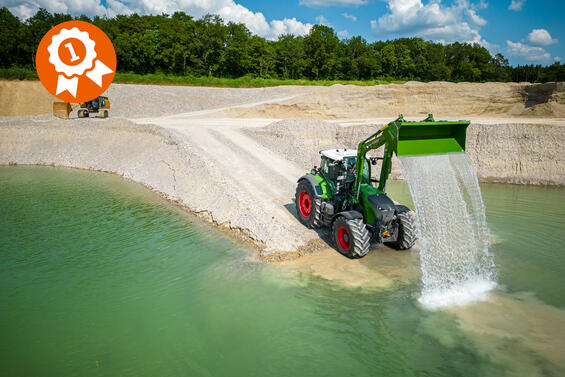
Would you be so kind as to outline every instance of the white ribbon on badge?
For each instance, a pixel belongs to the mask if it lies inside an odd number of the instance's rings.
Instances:
[[[59,75],[57,84],[56,93],[57,95],[67,90],[75,99],[79,81],[79,76],[83,76],[85,71],[89,70],[85,76],[100,87],[102,87],[102,76],[114,72],[101,61],[96,59],[95,42],[89,36],[88,32],[84,31],[80,31],[76,26],[69,30],[64,28],[57,34],[52,37],[52,43],[48,46],[49,58],[49,62],[54,65],[56,71],[63,74]],[[71,66],[67,65],[61,61],[58,52],[61,43],[70,38],[74,38],[80,40],[86,48],[86,55],[80,64]],[[71,49],[72,60],[79,59]]]

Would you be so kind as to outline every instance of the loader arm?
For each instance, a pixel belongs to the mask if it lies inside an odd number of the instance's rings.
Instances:
[[[427,118],[419,122],[405,121],[402,115],[382,128],[358,145],[356,176],[353,188],[353,202],[358,202],[363,174],[365,160],[367,152],[385,146],[382,161],[378,190],[384,192],[391,169],[393,153],[398,156],[417,155],[443,154],[457,152],[463,152],[465,148],[466,130],[471,122],[465,120],[455,121],[435,121],[433,115],[429,114]]]
[[[403,119],[402,114],[396,120],[383,127],[366,139],[359,143],[358,148],[356,171],[356,177],[353,188],[353,192],[355,193],[355,201],[358,201],[360,188],[364,170],[364,161],[367,153],[371,150],[377,149],[384,145],[385,147],[382,163],[378,189],[384,192],[387,180],[391,170],[392,160],[392,156],[396,149],[396,145],[398,138],[398,130]]]

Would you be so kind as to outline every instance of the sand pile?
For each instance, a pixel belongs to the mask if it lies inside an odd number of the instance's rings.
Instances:
[[[14,81],[0,80],[0,116],[11,116],[34,115],[52,113],[53,101],[60,101],[49,94],[39,81]]]
[[[270,99],[308,93],[316,89],[316,87],[308,87],[288,86],[273,88],[225,88],[147,85],[112,84],[103,95],[108,96],[111,103],[111,116],[132,118],[151,117],[176,114],[206,109],[219,108]],[[0,80],[0,116],[16,116],[46,114],[52,114],[52,101],[58,101],[55,97],[51,96],[39,81],[12,81]]]
[[[463,117],[491,116],[498,117],[561,117],[565,115],[565,87],[563,83],[534,84],[498,83],[451,83],[443,82],[419,83],[410,82],[403,85],[392,84],[367,87],[337,85],[327,88],[321,88],[315,92],[301,95],[279,104],[270,104],[250,109],[234,109],[224,112],[226,116],[234,117],[307,118],[330,119],[355,118],[380,118],[387,117],[394,118],[401,113],[411,116],[425,117],[428,113],[434,113],[438,119],[442,117],[461,119]]]
[[[371,86],[336,85],[329,87],[303,86],[285,86],[266,88],[220,88],[171,86],[112,84],[105,94],[111,99],[112,115],[133,118],[161,116],[215,108],[221,108],[275,98],[294,97],[281,103],[271,103],[254,107],[226,110],[223,115],[229,117],[266,118],[315,118],[322,119],[395,117],[401,113],[413,116],[424,116],[430,112],[440,116],[462,117],[477,116],[547,117],[565,117],[565,83],[534,84],[524,83],[459,83],[439,82],[423,83],[411,81],[401,85],[396,84]],[[51,113],[54,99],[43,87],[39,81],[0,81],[0,116],[33,115]]]

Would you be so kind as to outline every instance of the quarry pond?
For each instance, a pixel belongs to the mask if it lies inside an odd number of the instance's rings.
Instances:
[[[481,184],[498,283],[486,301],[434,310],[423,307],[418,300],[421,290],[418,268],[418,251],[374,250],[350,270],[352,275],[363,266],[368,284],[354,287],[293,266],[263,264],[256,258],[256,252],[232,241],[149,190],[113,175],[65,168],[10,166],[0,168],[0,344],[2,375],[49,376],[265,376],[375,376],[561,376],[565,372],[565,188]],[[387,189],[391,197],[403,203],[412,202],[406,183],[394,180]],[[370,284],[373,271],[375,277],[392,264],[397,267],[389,285]],[[336,258],[334,250],[317,251],[319,259]],[[338,256],[344,265],[350,261]]]

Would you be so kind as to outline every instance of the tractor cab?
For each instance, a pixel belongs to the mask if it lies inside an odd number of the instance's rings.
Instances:
[[[338,193],[348,186],[352,188],[355,176],[357,161],[357,149],[333,149],[320,151],[321,157],[320,173],[325,177],[330,185],[333,192]],[[371,184],[371,172],[369,160],[365,159],[362,179],[362,183]]]

